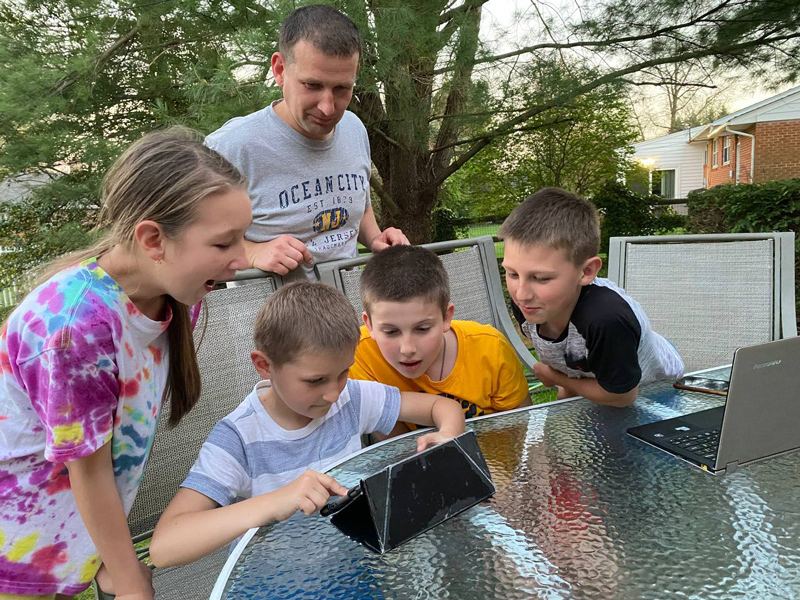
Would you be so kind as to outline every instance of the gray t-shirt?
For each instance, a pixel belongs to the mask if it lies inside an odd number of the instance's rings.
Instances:
[[[248,180],[248,192],[253,208],[253,221],[245,237],[254,242],[269,241],[283,234],[288,234],[304,242],[317,262],[356,257],[359,225],[370,202],[369,183],[371,168],[369,144],[365,127],[352,112],[346,111],[330,138],[322,141],[309,139],[296,131],[275,114],[274,104],[249,115],[232,119],[206,138],[205,144],[220,153],[237,167]],[[305,264],[288,275],[289,279],[313,276],[313,267]]]

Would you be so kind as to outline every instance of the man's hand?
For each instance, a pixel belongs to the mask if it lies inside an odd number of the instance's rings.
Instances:
[[[331,495],[344,496],[349,491],[330,476],[309,470],[287,485],[264,496],[270,496],[269,500],[271,516],[278,521],[285,520],[299,510],[307,516],[324,507]]]
[[[268,242],[258,243],[250,242],[246,244],[246,248],[251,267],[284,275],[297,268],[301,263],[312,264],[313,256],[304,243],[289,235],[284,234]]]
[[[152,569],[145,564],[140,562],[139,564],[140,574],[145,583],[145,587],[149,586],[149,596],[148,592],[121,594],[117,596],[118,600],[124,598],[136,599],[141,598],[153,598],[154,591],[152,585],[152,580],[153,574]],[[105,593],[111,595],[116,595],[117,593],[109,572],[104,564],[102,564],[95,577],[98,587]]]
[[[417,440],[417,452],[421,452],[426,449],[443,443],[457,436],[437,431],[420,436]]]
[[[555,380],[553,377],[557,371],[541,362],[536,362],[533,367],[534,372],[538,379],[547,387],[554,387],[557,385]]]
[[[402,231],[396,228],[390,227],[384,230],[370,241],[370,250],[373,252],[378,252],[390,246],[401,245],[410,245],[409,241]]]

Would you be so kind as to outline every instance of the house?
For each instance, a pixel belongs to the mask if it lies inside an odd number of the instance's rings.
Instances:
[[[690,129],[662,136],[634,144],[634,158],[650,170],[651,176],[658,173],[659,177],[652,177],[653,181],[658,182],[652,192],[667,199],[686,198],[690,191],[704,187],[703,174],[703,163],[705,143],[693,142],[693,136],[699,135],[704,128],[697,127]]]
[[[693,145],[701,143],[705,146],[705,159],[703,167],[705,187],[711,187],[725,183],[760,183],[766,181],[800,177],[800,85],[725,116],[704,127],[698,134],[694,134],[689,142]]]

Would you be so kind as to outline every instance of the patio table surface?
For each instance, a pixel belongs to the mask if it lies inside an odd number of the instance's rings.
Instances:
[[[624,409],[596,406],[581,398],[499,414],[468,422],[467,428],[475,431],[497,487],[495,496],[381,556],[344,537],[325,517],[296,515],[286,522],[260,528],[230,559],[229,573],[223,573],[213,596],[226,599],[281,598],[479,599],[486,598],[692,598],[715,599],[800,597],[800,452],[745,466],[726,476],[712,476],[625,434],[629,427],[720,405],[721,399],[711,395],[675,390],[668,381],[643,386],[636,404]],[[329,471],[346,487],[415,451],[413,435],[373,446]],[[707,375],[725,374],[723,367]]]

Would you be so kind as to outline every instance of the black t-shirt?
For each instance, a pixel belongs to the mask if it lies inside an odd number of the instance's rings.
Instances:
[[[642,369],[639,362],[639,349],[642,332],[642,326],[630,304],[614,289],[600,285],[586,285],[582,289],[566,330],[556,339],[549,339],[539,334],[539,327],[528,323],[516,305],[512,305],[513,314],[533,344],[540,361],[572,377],[594,376],[602,388],[610,393],[622,394],[634,389],[642,378]]]

